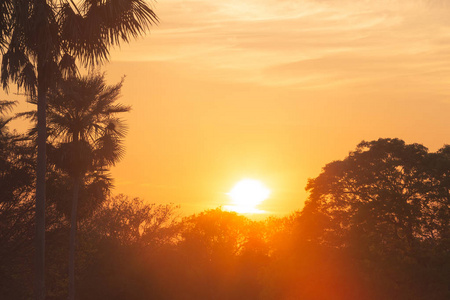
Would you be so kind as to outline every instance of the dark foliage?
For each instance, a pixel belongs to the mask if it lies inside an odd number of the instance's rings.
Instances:
[[[448,299],[450,278],[449,231],[450,149],[447,145],[434,154],[419,144],[407,144],[397,139],[381,139],[373,142],[363,142],[343,160],[327,164],[319,176],[308,182],[310,196],[303,210],[287,217],[255,222],[237,214],[216,209],[180,219],[175,206],[149,204],[137,198],[133,199],[121,195],[105,199],[97,205],[88,208],[79,225],[79,241],[77,257],[77,273],[78,299],[265,299],[286,299],[328,300],[353,299],[369,300],[386,299]],[[2,174],[2,184],[11,188],[3,191],[8,198],[3,198],[0,213],[1,238],[0,293],[3,299],[28,299],[31,294],[32,231],[28,224],[33,212],[27,205],[33,184],[32,168],[33,156],[28,144],[3,129],[8,142],[2,144],[1,163],[8,167]],[[48,179],[49,193],[56,201],[51,201],[47,212],[48,260],[48,299],[66,299],[67,293],[68,221],[58,206],[56,198],[71,190],[71,182],[54,169]]]
[[[1,114],[14,103],[2,101],[0,105],[0,216],[0,292],[6,299],[22,299],[28,296],[29,289],[23,287],[28,285],[31,274],[29,254],[32,250],[32,236],[34,232],[33,215],[33,205],[31,197],[34,184],[34,155],[29,143],[9,131],[6,125],[10,119]]]

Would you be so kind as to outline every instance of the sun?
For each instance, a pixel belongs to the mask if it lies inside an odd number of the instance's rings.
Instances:
[[[236,184],[227,195],[231,198],[233,205],[229,205],[225,206],[225,209],[236,212],[241,213],[264,213],[264,211],[257,209],[257,206],[269,197],[271,192],[263,183],[257,180],[251,179],[243,179]]]

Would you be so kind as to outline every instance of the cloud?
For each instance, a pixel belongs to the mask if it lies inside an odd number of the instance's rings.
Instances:
[[[261,84],[294,84],[298,82],[327,80],[342,81],[376,78],[387,70],[397,75],[407,74],[415,75],[443,71],[439,64],[447,71],[447,56],[442,54],[450,52],[450,28],[449,8],[445,1],[409,0],[350,1],[346,0],[313,0],[293,1],[289,0],[207,1],[168,0],[157,4],[156,10],[162,21],[149,37],[113,56],[115,60],[151,60],[170,61],[201,70],[223,80],[225,76],[231,81],[252,81]]]

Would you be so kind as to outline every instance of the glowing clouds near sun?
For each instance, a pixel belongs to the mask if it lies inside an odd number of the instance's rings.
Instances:
[[[227,205],[224,207],[226,210],[233,211],[239,213],[251,213],[253,214],[264,213],[264,211],[257,208],[258,204],[259,205],[270,196],[271,191],[261,182],[257,180],[251,179],[243,179],[236,184],[227,195],[229,196],[232,201],[232,205]]]

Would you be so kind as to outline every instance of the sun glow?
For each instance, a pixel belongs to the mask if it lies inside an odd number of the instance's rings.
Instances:
[[[236,184],[227,195],[231,198],[233,205],[228,205],[224,207],[226,210],[233,211],[239,213],[251,213],[253,214],[264,213],[264,211],[256,208],[256,207],[269,197],[271,192],[263,183],[257,180],[251,179],[243,179]]]

